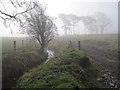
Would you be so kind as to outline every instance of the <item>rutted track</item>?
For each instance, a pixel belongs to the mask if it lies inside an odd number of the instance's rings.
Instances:
[[[117,77],[118,73],[118,52],[116,51],[107,50],[99,47],[97,47],[94,45],[93,45],[90,43],[86,41],[82,41],[81,44],[81,49],[86,52],[86,54],[92,58],[93,58],[94,61],[92,62],[98,65],[99,67],[99,65],[105,68],[105,70],[108,70],[111,75],[112,73],[112,77],[115,78],[111,81],[116,81],[118,79],[116,79],[118,76]],[[107,74],[105,71],[106,75],[107,75]],[[115,84],[117,82],[113,83]]]

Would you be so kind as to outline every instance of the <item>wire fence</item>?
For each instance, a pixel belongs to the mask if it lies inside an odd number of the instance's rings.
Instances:
[[[13,53],[14,54],[18,52],[32,49],[39,48],[39,46],[37,42],[34,38],[30,37],[21,37],[23,38],[19,37],[5,37],[7,38],[3,38],[2,41],[2,54],[6,54]]]

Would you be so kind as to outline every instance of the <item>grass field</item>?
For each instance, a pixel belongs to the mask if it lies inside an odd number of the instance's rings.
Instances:
[[[118,35],[116,34],[102,34],[104,35],[97,34],[99,35],[72,35],[64,36],[56,37],[50,42],[49,47],[51,49],[55,48],[54,49],[54,50],[59,49],[58,52],[59,52],[63,53],[61,52],[68,47],[69,43],[69,41],[72,41],[74,47],[77,48],[77,41],[85,41],[92,44],[92,45],[96,46],[100,48],[104,48],[105,49],[118,51]],[[29,47],[30,43],[30,38],[26,37],[28,38],[24,37],[3,37],[2,40],[2,52],[4,53],[9,52],[13,52],[13,41],[16,41],[17,45],[17,47],[16,45],[17,50],[23,50],[28,47]],[[31,40],[31,46],[34,47],[39,47],[32,38]],[[24,40],[24,44],[22,47],[22,40]]]
[[[22,51],[28,49],[38,48],[39,47],[35,40],[33,38],[27,37],[3,37],[2,40],[2,52],[3,54],[8,53],[12,53],[14,50],[13,42],[16,41],[16,50],[17,52]],[[22,45],[22,41],[23,39],[23,43]],[[30,41],[31,38],[31,43]]]
[[[97,35],[72,35],[57,37],[53,40],[51,42],[49,45],[49,48],[54,49],[57,53],[61,53],[68,47],[69,43],[69,41],[71,41],[73,45],[74,48],[77,49],[78,49],[78,41],[81,41],[81,48],[83,43],[83,47],[85,43],[86,44],[90,44],[98,48],[101,48],[107,50],[118,51],[118,35],[116,34],[105,34],[101,35],[99,34]]]

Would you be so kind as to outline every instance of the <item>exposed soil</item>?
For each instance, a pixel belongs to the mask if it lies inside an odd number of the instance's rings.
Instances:
[[[117,80],[118,82],[117,77],[118,79],[118,51],[114,51],[105,49],[106,48],[101,48],[91,44],[91,43],[88,42],[90,41],[82,41],[81,44],[81,49],[86,52],[86,54],[92,58],[93,58],[93,63],[99,65],[97,66],[102,66],[103,68],[102,72],[103,74],[102,78],[99,78],[98,81],[102,81],[104,83],[109,87],[118,87],[117,82],[118,84]]]

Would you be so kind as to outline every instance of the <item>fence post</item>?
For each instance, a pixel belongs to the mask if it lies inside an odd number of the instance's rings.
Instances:
[[[24,40],[22,40],[22,48],[24,48]]]
[[[80,42],[81,41],[78,41],[78,49],[79,51],[81,47]]]
[[[30,49],[31,47],[31,38],[30,40]]]
[[[26,36],[26,46],[28,49],[28,38]]]
[[[16,41],[13,41],[14,53],[15,55],[16,51]]]

